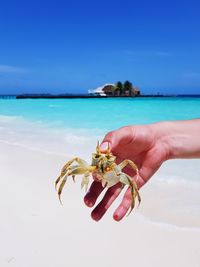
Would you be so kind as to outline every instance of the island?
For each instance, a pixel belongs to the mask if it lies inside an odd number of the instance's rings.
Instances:
[[[140,90],[136,87],[132,85],[132,83],[127,80],[123,83],[119,81],[115,84],[109,83],[103,85],[95,89],[90,89],[88,90],[88,94],[60,94],[56,95],[48,94],[21,94],[16,96],[17,99],[21,99],[30,98],[34,99],[43,98],[98,98],[119,97],[136,97],[141,96],[141,94]]]
[[[119,81],[115,84],[106,84],[95,89],[92,89],[88,90],[88,94],[90,95],[99,96],[108,96],[113,97],[117,96],[124,97],[133,97],[140,96],[141,94],[140,89],[134,86],[133,86],[131,82],[127,80],[123,83],[120,81]]]

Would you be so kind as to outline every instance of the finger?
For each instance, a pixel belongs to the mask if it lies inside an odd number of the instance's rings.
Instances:
[[[124,195],[124,196],[121,203],[114,213],[113,216],[114,220],[119,221],[125,216],[129,209],[131,205],[131,190],[132,189],[128,188],[125,194]]]
[[[118,196],[120,193],[122,189],[122,187],[121,183],[119,183],[113,186],[108,189],[100,203],[98,204],[92,212],[91,214],[92,218],[96,221],[99,221],[103,216],[109,208],[113,202]]]
[[[114,220],[119,221],[124,218],[124,217],[127,213],[130,208],[131,204],[131,190],[132,189],[128,188],[120,204],[116,210],[115,211],[113,215]],[[140,188],[145,182],[142,178],[141,176],[138,176],[133,178],[137,184],[139,190]]]
[[[104,188],[101,184],[100,182],[94,181],[90,187],[87,193],[84,198],[84,201],[87,206],[90,207],[94,206],[94,203],[95,205],[97,199],[101,193],[104,189]]]
[[[133,178],[137,184],[139,190],[153,175],[159,168],[161,165],[163,161],[163,155],[157,151],[153,150],[151,150],[146,156],[146,157],[139,171],[139,176]],[[113,215],[113,218],[117,221],[119,221],[125,216],[129,209],[131,205],[131,194],[130,187],[126,192],[122,200],[122,201],[116,210]]]
[[[155,148],[151,150],[147,153],[145,158],[143,162],[139,172],[141,177],[143,181],[143,184],[140,186],[143,186],[154,174],[160,167],[162,164],[167,158],[166,152],[163,150],[158,150],[155,146]]]

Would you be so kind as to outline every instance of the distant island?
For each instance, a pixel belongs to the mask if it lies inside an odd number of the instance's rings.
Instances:
[[[131,82],[127,80],[123,83],[120,81],[119,81],[115,84],[106,84],[95,89],[92,89],[88,90],[88,94],[90,95],[99,96],[105,96],[116,97],[114,96],[123,97],[133,97],[140,96],[141,94],[140,89],[134,86],[133,86]]]
[[[88,94],[61,94],[57,95],[47,94],[21,94],[16,96],[17,99],[30,98],[97,98],[118,97],[134,97],[141,96],[141,92],[140,91],[137,87],[133,86],[131,82],[127,80],[123,83],[120,81],[115,84],[110,84],[108,83],[101,86],[95,89],[92,89],[88,90]]]
[[[130,81],[126,80],[125,82],[118,81],[118,82],[114,84],[110,83],[105,84],[94,89],[90,89],[89,88],[88,93],[82,94],[68,94],[70,93],[62,94],[42,94],[44,93],[38,94],[22,94],[14,96],[12,95],[1,95],[0,98],[11,98],[24,99],[29,98],[34,99],[43,98],[47,98],[51,99],[56,98],[71,98],[69,99],[78,98],[106,98],[129,97],[133,98],[137,97],[141,98],[150,97],[200,97],[199,93],[195,95],[191,94],[159,94],[161,93],[153,94],[142,94],[140,89],[137,87],[133,86],[133,85]]]

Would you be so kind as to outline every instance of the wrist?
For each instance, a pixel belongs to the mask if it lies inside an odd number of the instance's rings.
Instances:
[[[200,118],[195,120],[181,121],[171,121],[155,123],[154,125],[156,133],[156,137],[159,141],[161,145],[165,146],[168,152],[168,159],[183,158],[200,158]]]

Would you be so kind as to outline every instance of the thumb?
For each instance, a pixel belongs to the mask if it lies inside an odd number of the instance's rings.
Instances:
[[[130,141],[128,140],[133,137],[132,134],[133,132],[130,126],[126,126],[121,128],[120,128],[116,130],[112,131],[108,133],[107,133],[102,142],[100,146],[101,151],[104,152],[107,150],[109,144],[111,151],[112,151],[118,148],[118,145],[124,144]]]
[[[100,148],[101,152],[106,152],[108,148],[109,146],[112,151],[113,147],[115,147],[116,143],[115,145],[116,141],[115,143],[116,137],[116,131],[112,131],[112,132],[107,133],[102,142],[100,145]]]
[[[111,148],[110,142],[103,141],[100,145],[100,151],[104,153],[105,152],[106,152],[109,146]]]

